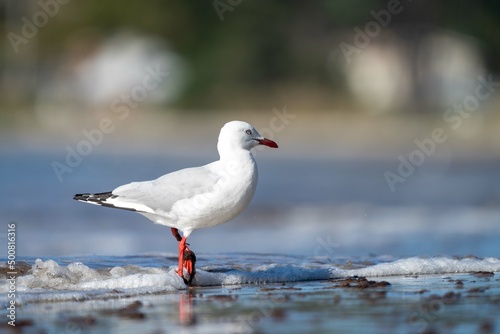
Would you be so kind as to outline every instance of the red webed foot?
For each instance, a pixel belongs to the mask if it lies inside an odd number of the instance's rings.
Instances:
[[[196,272],[195,265],[196,261],[196,257],[195,253],[188,249],[186,249],[184,253],[184,261],[183,265],[186,269],[189,276],[188,280],[187,280],[183,277],[184,281],[187,285],[191,284],[191,283],[195,276]]]
[[[187,285],[191,283],[194,277],[196,272],[195,268],[196,258],[195,254],[187,247],[186,240],[184,236],[179,243],[179,255],[178,268],[177,273],[184,281]],[[188,279],[185,278],[183,268],[187,268],[186,269],[188,275]]]

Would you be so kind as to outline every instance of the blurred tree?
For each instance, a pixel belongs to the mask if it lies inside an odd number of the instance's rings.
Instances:
[[[72,38],[83,31],[93,31],[95,37],[109,35],[125,29],[161,37],[169,43],[170,47],[185,58],[191,69],[190,81],[182,96],[176,103],[177,107],[189,109],[209,109],[243,107],[267,108],[278,100],[302,91],[305,98],[309,94],[321,108],[338,103],[334,93],[343,94],[345,83],[340,70],[330,68],[329,59],[332,52],[338,52],[338,45],[344,39],[353,39],[353,26],[363,26],[373,18],[369,12],[387,8],[388,1],[355,0],[351,1],[323,1],[308,2],[293,0],[227,2],[221,1],[233,6],[231,11],[226,11],[222,22],[213,1],[153,0],[135,1],[105,0],[70,1],[59,5],[58,11],[27,45],[21,45],[18,54],[13,52],[7,40],[2,51],[3,67],[3,96],[5,101],[16,91],[27,91],[18,98],[29,101],[37,86],[44,82],[37,82],[37,73],[52,70],[54,65],[63,57]],[[434,25],[472,36],[480,42],[490,70],[499,72],[500,34],[500,2],[484,0],[479,1],[465,0],[461,1],[443,0],[438,2],[426,1],[402,1],[405,11],[392,18],[390,29],[404,37],[408,27],[418,30],[421,25]],[[40,4],[57,0],[4,0],[0,10],[4,36],[23,27],[23,16],[29,19],[42,8]],[[16,80],[16,74],[27,68],[32,68],[34,74],[22,76]],[[25,82],[36,82],[31,86]]]

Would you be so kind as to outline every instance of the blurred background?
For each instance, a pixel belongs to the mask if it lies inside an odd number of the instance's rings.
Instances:
[[[0,32],[4,40],[0,53],[0,216],[5,226],[0,238],[4,245],[8,222],[17,222],[19,255],[50,256],[88,254],[109,255],[176,251],[176,243],[167,228],[154,225],[139,215],[85,205],[71,200],[75,193],[108,191],[127,182],[151,179],[180,168],[207,163],[217,158],[216,144],[219,128],[233,118],[247,121],[280,144],[279,150],[256,150],[260,181],[252,205],[232,223],[194,233],[190,241],[197,254],[215,252],[265,252],[320,256],[385,254],[396,256],[422,255],[499,256],[500,220],[500,3],[493,1],[270,1],[136,1],[4,0],[0,2]]]

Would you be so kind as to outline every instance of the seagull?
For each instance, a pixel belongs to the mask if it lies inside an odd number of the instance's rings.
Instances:
[[[177,239],[179,252],[177,273],[187,285],[191,284],[196,272],[195,268],[196,256],[189,248],[186,240],[195,229],[211,227],[228,222],[242,212],[252,199],[256,188],[258,175],[256,162],[250,150],[259,145],[278,148],[277,142],[263,137],[251,124],[241,121],[230,121],[221,128],[217,145],[220,160],[202,166],[183,169],[166,174],[154,180],[128,183],[109,192],[76,194],[73,199],[86,203],[113,208],[134,211],[146,217],[155,223],[170,227],[172,235]],[[187,279],[183,275],[186,268]]]

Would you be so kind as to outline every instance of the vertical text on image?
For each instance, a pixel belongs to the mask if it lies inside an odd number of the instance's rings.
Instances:
[[[9,223],[7,233],[7,264],[8,270],[6,274],[7,282],[9,288],[7,294],[8,300],[7,307],[7,311],[8,325],[15,326],[16,316],[16,279],[17,275],[16,266],[16,223]]]

